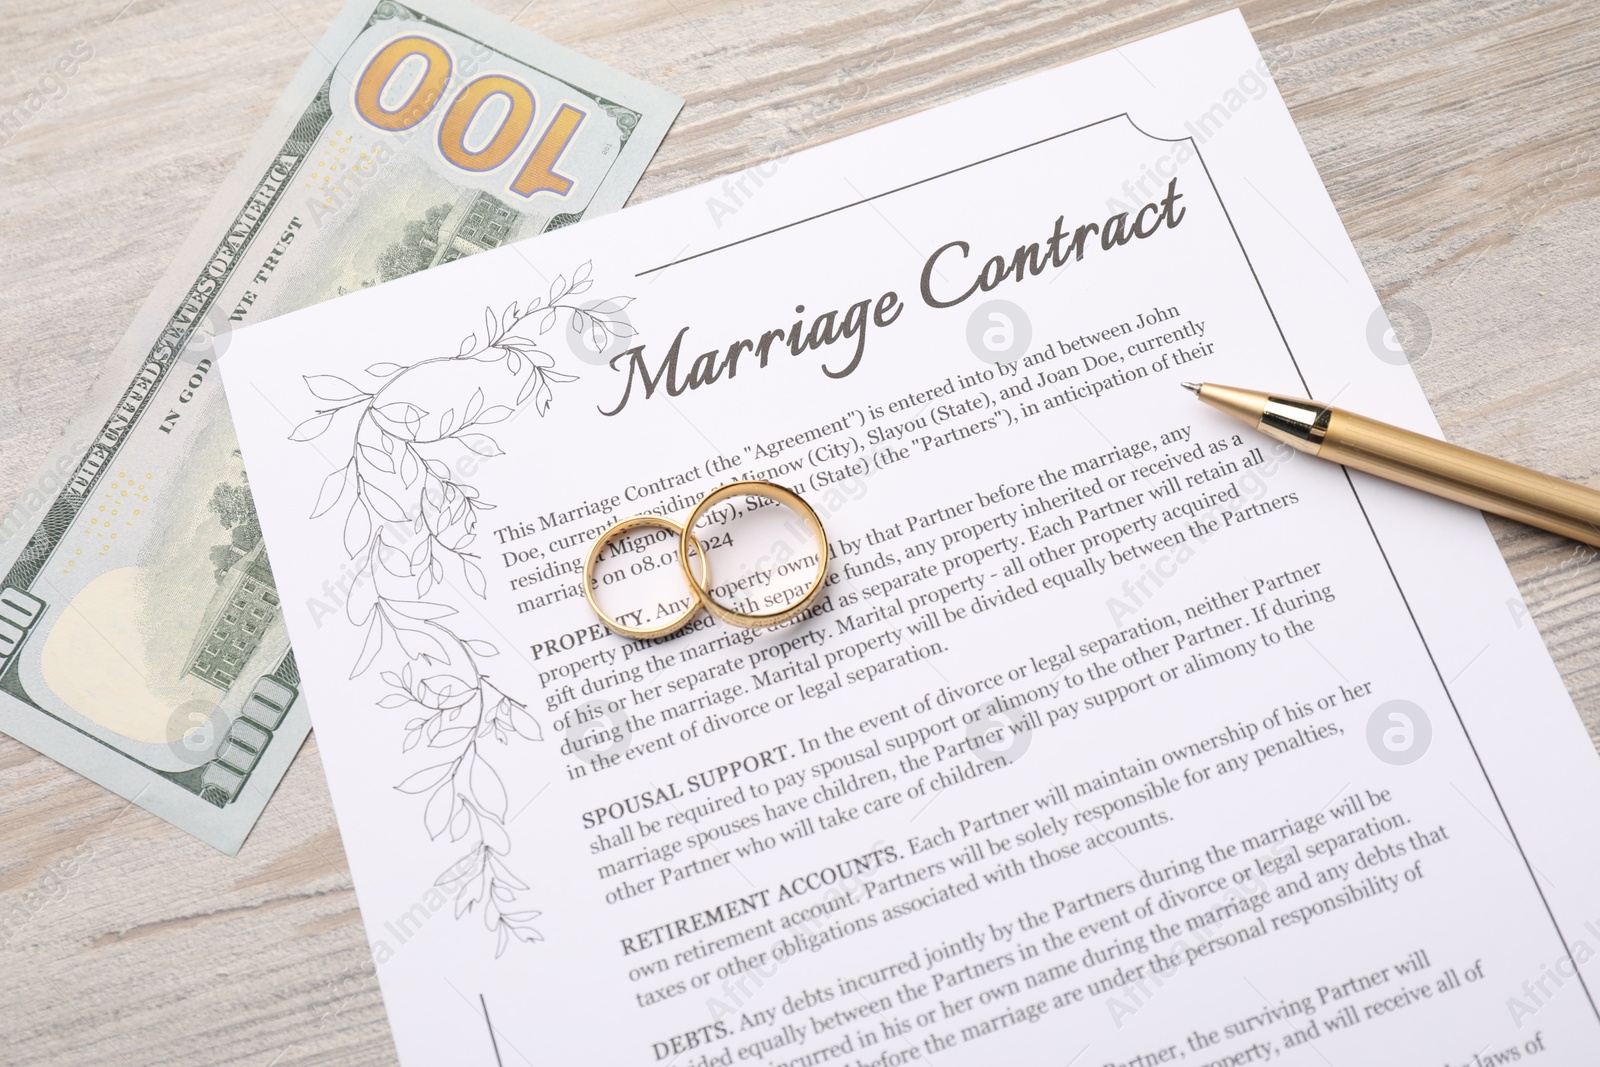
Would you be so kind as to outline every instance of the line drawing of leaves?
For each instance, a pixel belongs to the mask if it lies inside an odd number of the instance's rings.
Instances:
[[[607,318],[624,310],[633,302],[634,297],[624,297],[620,298],[607,298],[591,301],[580,306],[580,310],[600,318]]]
[[[463,567],[466,578],[473,591],[481,598],[485,598],[486,594],[485,578],[481,569],[475,562],[463,559]]]
[[[349,677],[355,678],[367,670],[381,649],[383,641],[381,616],[375,611],[370,617],[367,634],[361,651]]]
[[[470,433],[458,434],[457,439],[468,448],[480,455],[491,458],[504,454],[494,439],[484,434]]]
[[[391,521],[402,522],[408,518],[406,511],[399,503],[385,491],[367,482],[362,488],[364,496],[371,506],[380,516]]]
[[[420,621],[429,621],[457,614],[457,609],[449,605],[425,602],[391,601],[386,602],[390,609],[412,619]]]
[[[333,375],[304,376],[307,388],[316,398],[337,403],[358,399],[369,395],[343,378]]]
[[[399,472],[404,485],[407,489],[414,483],[421,467],[415,449],[408,444],[404,449],[401,456],[399,467]]]
[[[372,531],[371,514],[366,504],[360,497],[360,487],[358,481],[358,494],[347,514],[343,535],[345,548],[349,557],[354,558],[366,547]]]
[[[449,662],[442,643],[436,635],[425,628],[404,626],[391,619],[388,622],[393,631],[396,641],[412,660],[421,660],[426,663]],[[435,629],[444,630],[436,625]]]
[[[431,747],[450,747],[465,740],[475,732],[472,727],[451,727],[443,728],[431,738],[429,742]]]
[[[369,445],[358,443],[357,450],[362,459],[375,468],[386,473],[393,473],[395,469],[392,459],[384,451]]]
[[[379,383],[370,393],[332,373],[304,377],[309,395],[332,406],[315,410],[291,430],[290,440],[307,443],[328,433],[340,411],[355,410],[347,460],[322,478],[311,517],[324,518],[347,499],[339,542],[358,567],[344,604],[350,623],[365,630],[349,677],[357,679],[384,657],[400,667],[377,672],[386,689],[373,704],[387,714],[411,709],[400,733],[400,753],[425,750],[441,761],[411,772],[394,789],[422,798],[421,823],[430,841],[466,842],[466,848],[438,876],[433,885],[454,895],[457,920],[477,911],[485,929],[494,934],[497,958],[511,943],[530,944],[544,940],[534,923],[542,913],[519,902],[529,886],[506,862],[513,848],[506,824],[510,801],[503,774],[490,755],[513,741],[541,741],[544,730],[525,704],[499,689],[481,663],[501,654],[495,643],[457,631],[461,608],[449,598],[444,561],[454,556],[468,590],[457,595],[487,598],[485,575],[473,550],[479,513],[495,507],[450,466],[463,450],[489,459],[505,455],[496,439],[472,428],[507,422],[528,402],[541,418],[552,406],[555,386],[578,378],[561,370],[539,341],[564,315],[573,331],[589,331],[593,340],[634,336],[635,328],[621,315],[635,298],[623,295],[576,303],[592,285],[593,262],[587,261],[553,280],[547,293],[483,310],[483,331],[465,334],[455,354],[425,357],[409,364],[383,359],[367,364],[365,374]],[[446,405],[433,431],[426,428],[429,411],[398,397],[400,384],[421,367],[445,363],[505,365],[504,389],[516,397],[497,403],[493,385],[475,385],[465,401]]]
[[[436,838],[446,829],[455,810],[459,798],[453,780],[448,780],[431,794],[425,807],[424,824],[431,838]]]
[[[319,494],[317,502],[310,516],[314,519],[319,517],[333,507],[353,481],[355,462],[352,460],[342,467],[329,474],[325,480]]]
[[[365,625],[375,614],[378,604],[378,594],[371,582],[358,582],[352,584],[345,606],[346,617],[355,625]]]
[[[383,541],[381,531],[373,549],[385,571],[397,578],[408,578],[412,576],[412,569],[404,551]]]
[[[402,792],[411,793],[420,793],[432,789],[444,781],[453,771],[454,763],[445,763],[422,769],[414,773],[393,788]]]
[[[475,753],[474,758],[469,766],[469,782],[474,795],[479,798],[479,805],[482,810],[502,820],[505,818],[508,800],[504,786],[498,774],[489,763]]]
[[[336,412],[332,411],[325,411],[314,415],[297,425],[290,434],[290,441],[303,442],[315,439],[328,429]]]

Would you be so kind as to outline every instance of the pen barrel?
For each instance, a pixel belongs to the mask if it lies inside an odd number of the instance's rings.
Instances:
[[[1429,437],[1337,409],[1332,414],[1320,452],[1320,457],[1467,505],[1600,547],[1600,492]]]

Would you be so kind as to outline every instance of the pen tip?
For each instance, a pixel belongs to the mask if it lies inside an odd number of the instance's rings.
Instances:
[[[1184,388],[1198,395],[1201,391],[1201,384],[1190,382],[1181,383]]]

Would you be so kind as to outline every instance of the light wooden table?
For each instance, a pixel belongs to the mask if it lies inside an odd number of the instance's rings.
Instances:
[[[1243,6],[1318,167],[1452,440],[1600,486],[1600,132],[1600,6],[1589,0],[1260,0]],[[395,1057],[314,742],[307,743],[239,857],[227,858],[3,736],[0,743],[0,1064],[384,1064]],[[186,0],[90,0],[69,5],[0,0],[5,42],[0,111],[19,103],[77,40],[95,53],[0,153],[0,506],[14,501],[75,408],[102,359],[339,5],[336,0],[267,0],[259,5]],[[1028,4],[1011,0],[755,0],[741,5],[710,0],[485,0],[485,6],[586,54],[681,94],[689,102],[634,198],[647,198],[1148,35],[1232,5],[1155,0]],[[1494,531],[1591,733],[1600,738],[1600,623],[1593,610],[1600,553],[1495,520]]]

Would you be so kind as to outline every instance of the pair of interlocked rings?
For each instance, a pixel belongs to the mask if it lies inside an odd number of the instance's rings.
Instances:
[[[799,495],[788,489],[767,481],[744,480],[726,484],[706,494],[682,523],[661,515],[641,514],[620,520],[601,533],[588,553],[583,574],[583,592],[590,606],[600,620],[615,633],[638,640],[665,637],[684,627],[703,607],[715,617],[732,625],[750,628],[778,625],[801,613],[813,602],[825,583],[829,556],[827,537],[817,514]],[[793,602],[771,611],[750,613],[739,611],[715,599],[706,549],[691,532],[715,504],[739,495],[759,496],[785,506],[802,516],[819,543],[817,572],[805,593]],[[651,626],[629,626],[611,617],[600,607],[595,595],[595,568],[605,547],[615,538],[633,530],[647,527],[664,529],[679,536],[679,560],[684,578],[695,595],[687,607],[663,621]],[[698,562],[698,575],[689,563],[691,553]]]

